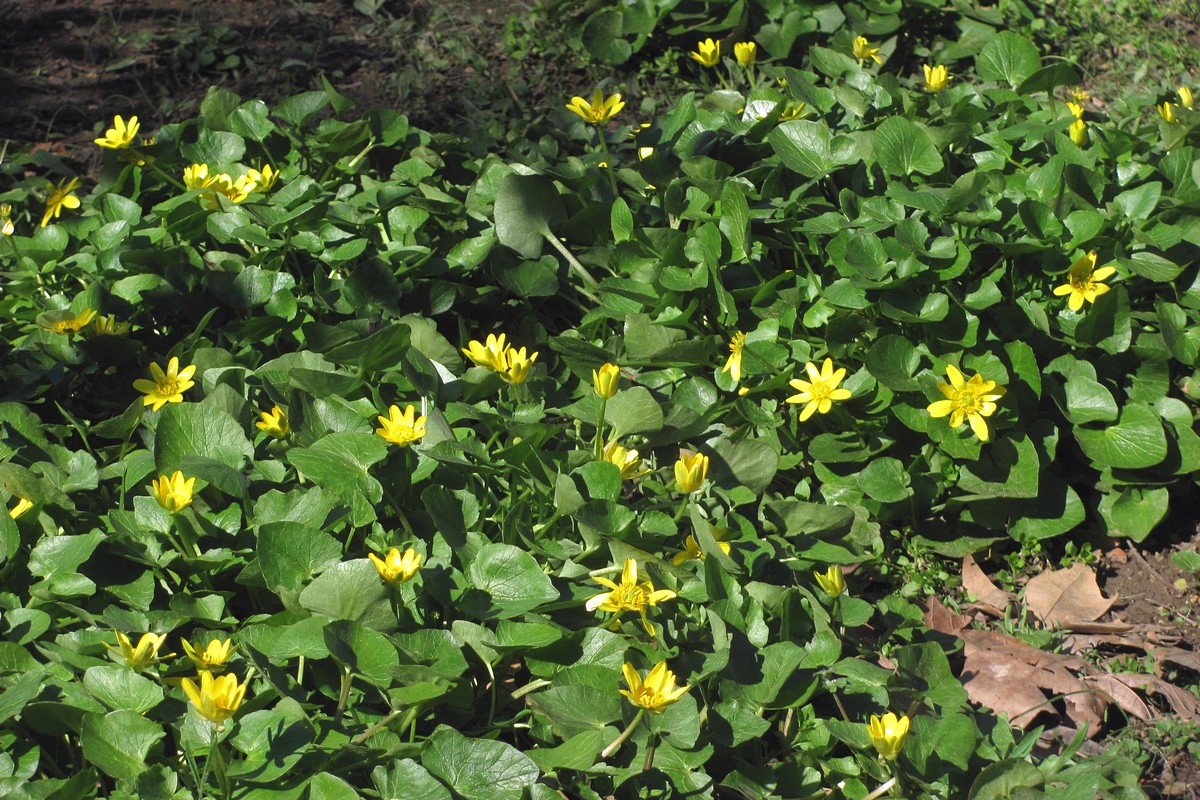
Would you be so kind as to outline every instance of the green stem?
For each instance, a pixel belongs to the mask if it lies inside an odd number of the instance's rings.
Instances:
[[[336,720],[341,718],[347,705],[351,687],[352,679],[352,670],[348,667],[344,667],[343,672],[337,707],[333,718]]]
[[[606,137],[602,128],[597,125],[597,136],[605,157],[605,162],[607,166],[605,169],[608,176],[614,199],[619,197],[619,193],[615,176],[615,164],[613,160],[607,144]]]
[[[549,231],[545,231],[544,236],[549,242],[567,261],[570,266],[581,278],[590,289],[598,288],[598,282],[559,239]],[[593,293],[579,289],[583,294],[593,301],[598,300]]]
[[[655,734],[651,734],[642,767],[642,772],[646,772],[650,770],[652,766],[655,752],[657,736]]]
[[[601,395],[595,442],[595,458],[600,459],[603,454],[604,445],[603,440],[603,431],[606,420],[606,409],[608,398]]]
[[[154,159],[143,154],[136,148],[130,147],[129,151],[139,156],[143,162],[143,166],[147,167],[157,175],[172,184],[178,189],[182,191],[189,190],[183,182],[165,172],[154,161]]]
[[[638,712],[624,731],[608,746],[600,752],[600,758],[606,758],[610,755],[626,741],[641,720],[645,713],[645,708],[639,708]]]
[[[360,745],[377,732],[385,727],[404,712],[400,710],[393,710],[376,723],[360,734],[356,736],[351,740],[351,744],[356,745]]]

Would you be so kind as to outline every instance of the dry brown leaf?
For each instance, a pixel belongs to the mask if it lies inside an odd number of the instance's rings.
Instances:
[[[1155,670],[1157,674],[1161,674],[1161,669],[1158,665],[1164,662],[1169,662],[1200,672],[1200,653],[1175,647],[1159,647],[1148,650],[1148,654],[1154,658],[1157,663]]]
[[[1200,719],[1200,700],[1189,692],[1165,681],[1158,676],[1138,673],[1114,673],[1098,676],[1091,676],[1087,679],[1111,679],[1102,682],[1107,688],[1118,682],[1128,687],[1140,689],[1149,693],[1162,695],[1168,702],[1177,716],[1186,721],[1190,721]],[[1125,709],[1124,703],[1117,702]]]
[[[1131,715],[1144,722],[1148,722],[1156,716],[1153,710],[1147,706],[1138,694],[1130,687],[1128,682],[1122,679],[1124,675],[1105,673],[1101,674],[1084,676],[1083,681],[1099,690],[1111,701]]]
[[[1094,736],[1099,732],[1105,700],[1092,691],[1073,671],[1086,671],[1087,664],[1077,657],[1044,652],[1012,637],[993,631],[964,630],[959,634],[964,640],[966,658],[961,679],[971,700],[1008,716],[1010,723],[1026,729],[1042,711],[1058,715],[1051,699],[1061,699],[1072,722],[1078,727],[1086,723],[1089,736]]]
[[[1074,633],[1063,636],[1060,642],[1060,649],[1064,652],[1076,654],[1092,651],[1103,645],[1127,648],[1135,650],[1145,650],[1148,645],[1144,637],[1136,633],[1131,633],[1122,635],[1083,633]]]
[[[971,555],[967,554],[964,558],[962,566],[962,584],[965,591],[977,598],[978,602],[1002,611],[1012,599],[1011,595],[997,587],[985,574]]]
[[[924,625],[932,630],[954,636],[959,636],[961,631],[973,620],[971,616],[957,613],[950,610],[936,597],[930,596],[925,603]]]
[[[1116,598],[1103,598],[1097,583],[1094,571],[1082,563],[1077,563],[1068,569],[1042,573],[1031,579],[1025,588],[1024,601],[1031,611],[1047,624],[1068,627],[1081,623],[1093,622],[1109,610]]]

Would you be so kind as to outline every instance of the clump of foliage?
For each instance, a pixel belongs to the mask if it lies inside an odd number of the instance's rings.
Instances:
[[[1194,416],[1200,287],[1196,111],[1186,107],[1117,126],[1068,92],[1080,77],[1064,64],[1045,65],[1031,41],[960,14],[957,42],[929,42],[927,71],[890,72],[900,17],[796,10],[686,56],[696,87],[647,120],[585,86],[528,139],[507,144],[522,163],[472,154],[465,138],[415,129],[394,111],[358,115],[330,85],[271,106],[213,89],[196,117],[147,134],[122,118],[102,138],[109,157],[97,183],[76,183],[66,166],[19,153],[2,166],[12,228],[0,241],[5,371],[0,476],[12,512],[0,516],[3,785],[20,797],[451,798],[908,796],[1001,798],[1014,792],[1140,798],[1135,764],[1117,754],[1079,760],[1085,730],[1058,756],[1034,762],[1039,726],[1022,733],[970,703],[952,670],[953,649],[895,587],[870,583],[897,531],[915,543],[910,553],[964,554],[991,544],[1034,545],[1089,527],[1144,540],[1200,471]]]

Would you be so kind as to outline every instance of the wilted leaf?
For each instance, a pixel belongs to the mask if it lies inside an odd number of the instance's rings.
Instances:
[[[1069,627],[1078,622],[1092,622],[1107,612],[1116,598],[1104,598],[1097,584],[1094,570],[1081,563],[1077,563],[1068,569],[1042,573],[1032,579],[1026,587],[1024,597],[1026,605],[1046,624]]]

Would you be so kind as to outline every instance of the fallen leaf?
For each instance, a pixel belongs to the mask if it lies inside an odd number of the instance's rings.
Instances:
[[[986,575],[971,555],[967,554],[963,559],[962,570],[962,584],[965,591],[976,598],[978,602],[1003,610],[1012,599],[1011,595],[997,587]]]
[[[972,701],[1007,715],[1010,723],[1025,729],[1042,713],[1059,716],[1054,701],[1062,700],[1069,718],[1078,728],[1086,724],[1089,737],[1099,734],[1106,699],[1094,692],[1074,672],[1087,670],[1087,664],[1077,657],[1045,652],[1007,635],[992,631],[963,630],[960,635],[965,643],[965,659],[961,680]]]
[[[1087,684],[1096,688],[1103,692],[1105,696],[1129,714],[1144,722],[1148,722],[1156,716],[1154,712],[1130,686],[1128,682],[1122,679],[1125,675],[1105,673],[1101,674],[1084,676],[1082,680]]]
[[[1138,673],[1114,673],[1102,675],[1088,676],[1087,680],[1110,688],[1118,683],[1131,688],[1137,688],[1150,693],[1162,695],[1172,707],[1173,712],[1183,720],[1188,721],[1200,719],[1200,700],[1194,695],[1154,675]],[[1124,704],[1118,701],[1122,708],[1129,710]]]
[[[1094,571],[1080,562],[1067,569],[1042,573],[1031,579],[1025,588],[1024,600],[1029,609],[1046,624],[1062,627],[1070,627],[1076,624],[1093,622],[1110,609],[1117,598],[1104,598],[1097,584]]]
[[[1175,647],[1158,647],[1147,650],[1148,654],[1157,662],[1155,670],[1156,674],[1161,674],[1161,669],[1159,665],[1163,662],[1170,662],[1200,673],[1200,653]]]
[[[932,630],[953,636],[959,636],[961,631],[973,621],[971,616],[957,613],[950,610],[937,598],[930,596],[925,603],[924,625]]]

